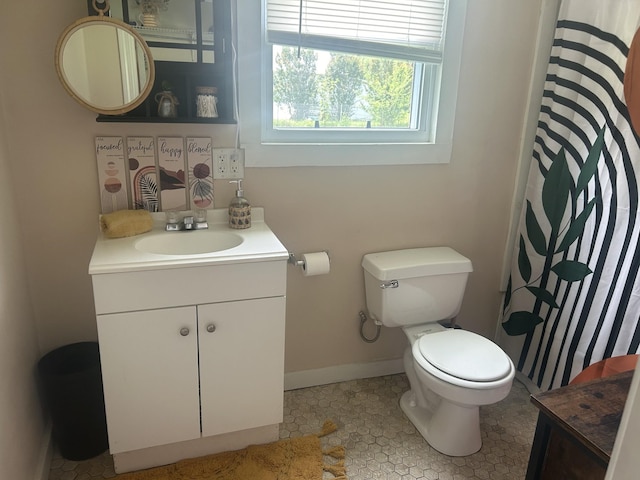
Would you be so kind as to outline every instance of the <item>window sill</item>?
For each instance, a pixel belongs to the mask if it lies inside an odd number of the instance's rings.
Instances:
[[[451,143],[421,143],[347,144],[328,143],[314,144],[291,144],[266,143],[257,145],[251,144],[245,144],[241,146],[245,149],[245,166],[250,167],[340,166],[397,165],[438,164],[449,163],[452,149]]]

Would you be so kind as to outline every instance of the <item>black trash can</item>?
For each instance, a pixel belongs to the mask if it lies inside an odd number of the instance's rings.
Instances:
[[[62,456],[70,460],[84,460],[98,455],[108,449],[108,442],[98,343],[94,342],[82,342],[65,346],[51,351],[38,362],[38,369],[42,387],[42,394],[51,416],[53,430],[52,434]]]

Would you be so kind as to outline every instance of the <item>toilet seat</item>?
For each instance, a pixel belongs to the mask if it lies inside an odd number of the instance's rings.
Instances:
[[[443,331],[422,335],[414,344],[412,350],[414,359],[421,367],[432,375],[442,380],[456,385],[474,388],[492,388],[508,379],[514,368],[512,362],[503,350],[493,342],[481,336],[471,332],[459,329],[449,329]]]

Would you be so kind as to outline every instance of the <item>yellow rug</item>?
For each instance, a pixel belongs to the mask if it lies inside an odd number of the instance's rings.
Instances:
[[[319,438],[336,431],[337,427],[332,421],[326,421],[318,434],[282,440],[264,445],[254,445],[238,451],[226,452],[198,458],[183,460],[174,464],[141,471],[117,475],[115,480],[322,480],[324,471],[332,473],[336,480],[347,480],[344,462],[345,450],[342,445],[323,450]],[[323,462],[323,456],[332,457],[338,461],[330,464]]]

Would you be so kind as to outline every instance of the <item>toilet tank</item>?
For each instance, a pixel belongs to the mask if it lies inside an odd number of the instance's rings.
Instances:
[[[469,273],[473,270],[470,260],[449,247],[427,247],[365,254],[361,264],[364,270],[366,302],[369,315],[376,321],[388,327],[402,327],[448,319],[455,317],[460,309]]]

